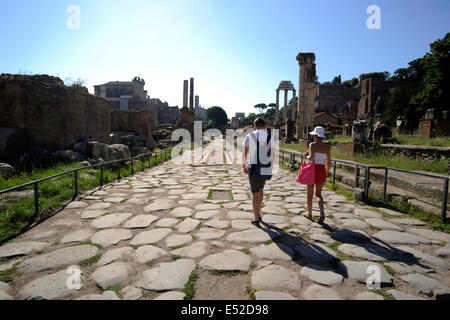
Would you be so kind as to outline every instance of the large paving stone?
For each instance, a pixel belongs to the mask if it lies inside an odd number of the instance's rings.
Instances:
[[[315,265],[308,265],[303,267],[301,271],[301,275],[317,283],[329,286],[335,286],[340,285],[343,281],[343,276],[339,274],[332,271],[328,268],[323,267]]]
[[[443,269],[447,269],[449,268],[449,264],[444,260],[418,250],[407,246],[398,246],[400,247],[395,247],[399,250],[412,254],[415,258],[419,259],[419,260],[433,265],[439,267]]]
[[[135,260],[140,263],[146,263],[164,256],[168,254],[167,253],[166,251],[160,248],[150,245],[145,245],[147,246],[142,246],[136,249],[135,254]]]
[[[131,240],[130,244],[133,245],[141,245],[155,243],[159,242],[161,240],[167,236],[172,232],[172,230],[168,228],[161,228],[152,230],[148,231],[145,231],[138,234]]]
[[[182,198],[185,200],[206,200],[208,197],[208,193],[189,193],[191,194],[186,194],[182,195]]]
[[[74,201],[70,203],[65,207],[68,209],[77,209],[84,208],[88,206],[88,203],[81,201]]]
[[[200,223],[200,221],[196,219],[188,218],[185,219],[185,220],[175,226],[175,228],[178,232],[183,233],[188,233],[194,230]]]
[[[354,229],[368,229],[369,227],[369,225],[365,222],[361,220],[357,219],[345,219],[341,221],[343,227],[351,230]]]
[[[265,214],[263,217],[263,221],[266,223],[273,224],[280,224],[288,222],[286,218],[282,216],[269,214]]]
[[[142,291],[139,289],[135,287],[131,286],[128,286],[123,289],[122,290],[121,292],[123,296],[123,300],[137,300],[141,298],[142,296]]]
[[[399,232],[403,231],[403,229],[399,227],[384,220],[375,218],[368,218],[364,220],[370,225],[376,228],[383,230],[388,230],[399,231]]]
[[[398,254],[392,252],[385,248],[371,243],[362,243],[358,245],[350,244],[343,244],[338,247],[338,249],[345,254],[353,257],[366,260],[375,261],[394,260],[398,258]]]
[[[252,272],[251,279],[251,286],[253,289],[270,291],[287,290],[299,291],[302,287],[302,283],[298,277],[295,273],[283,267],[276,265],[269,265],[262,269]]]
[[[76,246],[59,249],[55,251],[45,254],[39,255],[29,259],[24,260],[18,267],[19,272],[33,272],[54,269],[63,266],[76,264],[82,261],[93,257],[97,255],[99,250],[97,247],[90,245],[79,245],[81,246]]]
[[[165,243],[167,247],[174,247],[188,243],[193,241],[193,239],[191,235],[171,235],[166,238]]]
[[[207,270],[216,270],[239,271],[248,271],[249,269],[251,260],[249,256],[239,251],[233,250],[225,250],[225,251],[205,257],[204,259],[200,261],[199,266]]]
[[[424,222],[419,220],[413,219],[390,219],[391,222],[393,222],[405,225],[416,226],[424,226],[427,224]]]
[[[310,226],[313,222],[302,215],[300,215],[291,219],[291,222],[295,224],[301,225]]]
[[[284,208],[276,206],[266,206],[261,209],[261,212],[269,214],[283,215],[286,214],[286,210]]]
[[[189,217],[193,215],[193,209],[186,207],[176,207],[178,208],[174,208],[170,213],[172,215],[177,218]]]
[[[450,296],[450,288],[444,284],[441,283],[433,279],[417,273],[413,273],[415,274],[410,274],[399,277],[404,281],[408,283],[419,290],[418,292],[425,295],[430,296],[434,295],[441,290],[446,290]]]
[[[294,297],[289,294],[281,292],[269,291],[257,291],[255,294],[255,300],[296,300]]]
[[[308,261],[309,263],[328,264],[334,262],[336,258],[336,253],[331,249],[324,245],[319,244],[303,243],[304,244],[297,245],[294,250],[300,255],[302,259]]]
[[[156,211],[167,210],[173,207],[174,206],[174,202],[171,200],[165,199],[161,199],[163,200],[156,201],[156,200],[151,203],[151,204],[144,207],[143,211],[146,212],[152,212]]]
[[[184,300],[186,294],[181,292],[175,291],[170,291],[160,295],[154,299],[152,300],[163,300],[167,301],[172,300]]]
[[[387,291],[387,293],[391,294],[396,300],[427,300],[423,298],[415,295],[403,292],[400,291],[395,289],[392,289]]]
[[[410,231],[409,232],[431,240],[440,241],[450,242],[450,234],[442,232],[425,229],[412,228],[408,230]]]
[[[307,300],[342,300],[341,298],[336,291],[330,288],[319,285],[311,285],[311,286],[307,288],[303,294],[303,297]]]
[[[134,252],[133,248],[129,247],[120,247],[122,248],[118,248],[112,249],[106,252],[101,258],[97,264],[98,268],[99,267],[103,266],[120,259],[132,259],[134,254]]]
[[[172,251],[171,253],[173,254],[181,257],[193,259],[198,258],[206,254],[207,244],[207,243],[203,241],[199,241],[189,246],[183,247]]]
[[[209,219],[220,214],[222,212],[219,210],[207,210],[205,211],[201,211],[196,213],[195,216],[196,219],[208,220]]]
[[[94,219],[102,216],[108,213],[108,211],[104,210],[84,210],[81,215],[81,218],[84,219]]]
[[[103,210],[107,209],[111,207],[111,203],[95,203],[85,208],[86,211],[93,210]]]
[[[113,214],[109,214],[98,218],[92,221],[90,226],[95,229],[113,228],[118,227],[124,222],[129,219],[132,215],[131,213],[117,213]]]
[[[314,233],[310,236],[311,240],[313,240],[319,242],[325,243],[327,244],[331,244],[335,242],[335,240],[328,235],[324,234]]]
[[[358,208],[357,207],[354,211],[356,215],[362,218],[382,218],[382,215],[379,213],[369,210]]]
[[[67,296],[71,294],[74,290],[68,289],[67,282],[71,274],[66,272],[66,270],[61,270],[59,272],[44,276],[31,281],[26,284],[21,289],[18,294],[19,299],[24,300],[36,300],[40,299],[51,300],[62,299]]]
[[[280,234],[274,231],[266,229],[262,230],[263,229],[254,229],[250,230],[247,230],[239,232],[229,234],[226,239],[227,241],[236,242],[262,243],[279,238]]]
[[[61,244],[63,244],[75,242],[82,242],[87,240],[94,234],[94,230],[93,230],[89,228],[85,228],[85,229],[78,230],[68,234],[63,237],[60,241]]]
[[[228,220],[212,219],[212,220],[205,222],[204,225],[214,228],[219,229],[225,229],[229,227],[230,226],[230,222]]]
[[[134,229],[145,228],[149,226],[155,221],[159,218],[158,217],[153,215],[146,214],[144,215],[138,215],[127,221],[123,226],[123,228],[132,229]]]
[[[27,255],[36,251],[42,250],[50,245],[49,243],[41,242],[15,242],[9,243],[4,245],[0,247],[0,258],[5,258],[17,256]]]
[[[195,210],[199,211],[203,211],[214,210],[221,209],[221,206],[217,204],[199,204],[195,206]]]
[[[337,230],[331,233],[330,232],[330,237],[335,240],[339,242],[346,243],[350,242],[351,243],[356,243],[367,242],[371,240],[370,236],[365,232],[361,230],[356,230],[340,229],[342,230]]]
[[[404,232],[393,231],[385,230],[386,231],[381,231],[373,235],[374,238],[377,238],[383,241],[394,244],[411,244],[415,245],[422,244],[429,244],[430,240],[411,234]]]
[[[404,214],[401,212],[395,211],[385,208],[380,207],[376,209],[379,209],[377,210],[383,211],[383,212],[392,216],[401,216]]]
[[[446,246],[442,248],[435,251],[435,252],[439,257],[448,258],[450,257],[450,244],[447,244]]]
[[[340,265],[341,272],[346,277],[357,282],[361,283],[366,284],[367,278],[373,274],[373,271],[368,272],[369,267],[375,266],[379,268],[380,272],[380,286],[392,286],[393,282],[392,276],[387,272],[383,266],[377,263],[364,261],[360,262],[350,261],[343,261]]]
[[[94,282],[101,288],[105,289],[111,286],[119,284],[128,280],[129,274],[132,270],[132,268],[129,264],[122,262],[115,262],[104,266],[100,267],[93,273],[91,277]]]
[[[180,220],[175,218],[162,218],[164,219],[160,219],[156,224],[156,227],[172,227],[180,222]]]
[[[242,230],[253,229],[258,228],[250,222],[252,221],[250,220],[232,220],[231,222],[231,226],[233,229]]]
[[[115,292],[111,291],[105,291],[101,294],[94,294],[86,295],[76,299],[74,300],[90,300],[99,301],[103,300],[108,301],[120,300],[120,299]]]
[[[91,242],[97,244],[101,245],[102,247],[106,247],[111,245],[115,245],[121,241],[130,239],[134,236],[133,235],[130,230],[126,229],[108,229],[106,230],[102,230],[98,232],[95,233],[91,238]]]
[[[223,230],[219,230],[208,228],[201,228],[199,232],[194,234],[195,237],[199,240],[208,240],[222,238],[225,233],[225,231]]]
[[[180,259],[176,261],[168,263],[162,263],[157,267],[145,271],[143,274],[142,280],[138,282],[138,286],[150,290],[159,291],[178,290],[183,288],[188,281],[191,273],[195,268],[195,261],[188,259]]]
[[[281,260],[288,261],[292,260],[293,256],[294,256],[294,252],[291,248],[286,245],[279,243],[273,243],[269,245],[263,244],[257,247],[251,248],[250,252],[260,259]]]
[[[372,292],[362,292],[355,296],[355,300],[384,300],[383,296],[380,295]]]
[[[247,220],[253,219],[254,217],[253,213],[249,212],[241,211],[230,211],[226,214],[229,219],[236,220],[246,219]]]
[[[404,262],[387,262],[383,264],[391,268],[398,274],[404,274],[417,272],[420,273],[430,273],[435,272],[433,269],[426,266],[414,263],[410,263],[408,264]]]

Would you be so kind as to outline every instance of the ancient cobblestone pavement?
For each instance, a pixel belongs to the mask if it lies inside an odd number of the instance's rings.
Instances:
[[[202,154],[203,165],[176,165],[171,161],[82,196],[59,213],[18,238],[0,247],[0,272],[16,267],[11,283],[0,283],[0,299],[184,299],[183,289],[194,271],[198,274],[194,299],[348,299],[381,299],[388,294],[397,299],[433,299],[448,298],[450,291],[449,234],[433,231],[418,220],[407,219],[397,212],[381,211],[349,201],[325,189],[324,194],[327,219],[324,224],[312,222],[298,214],[306,210],[306,187],[295,182],[295,174],[281,169],[266,186],[261,229],[251,225],[252,210],[248,179],[242,172],[241,166],[231,164],[229,155],[210,151],[222,143],[218,138]],[[366,278],[375,271],[379,270],[382,291],[371,291],[366,284]],[[75,290],[72,285],[74,265],[81,269],[81,289]],[[223,157],[228,164],[214,165],[213,159]],[[314,217],[320,215],[315,204]],[[183,158],[191,156],[190,152],[184,152]]]

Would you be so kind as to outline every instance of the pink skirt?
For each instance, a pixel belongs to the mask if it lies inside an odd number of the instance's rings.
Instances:
[[[315,183],[325,183],[327,179],[326,169],[325,165],[317,164],[315,164]]]

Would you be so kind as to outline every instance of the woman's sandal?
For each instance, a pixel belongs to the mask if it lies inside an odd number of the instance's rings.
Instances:
[[[307,215],[303,214],[304,217],[311,221],[314,221],[312,216]]]
[[[323,223],[325,220],[325,216],[323,215],[321,215],[318,221],[318,223]]]

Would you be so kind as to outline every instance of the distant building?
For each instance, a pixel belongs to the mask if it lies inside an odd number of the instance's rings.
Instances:
[[[241,120],[242,119],[246,118],[245,117],[245,113],[236,113],[235,116],[236,117]]]
[[[194,111],[195,115],[201,118],[202,119],[207,119],[207,114],[206,109],[205,109],[200,106],[196,107],[195,107]]]

